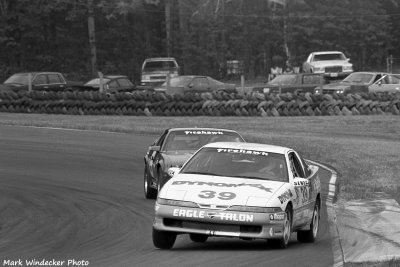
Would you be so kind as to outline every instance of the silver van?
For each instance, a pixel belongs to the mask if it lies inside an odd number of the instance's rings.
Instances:
[[[167,57],[161,57],[159,58],[149,58],[144,61],[142,66],[141,77],[141,84],[144,85],[154,87],[163,84],[167,79],[168,74],[170,78],[175,77],[179,75],[179,66],[175,58]]]

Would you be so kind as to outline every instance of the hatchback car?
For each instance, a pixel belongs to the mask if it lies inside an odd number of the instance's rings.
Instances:
[[[301,242],[314,242],[317,236],[319,228],[321,201],[321,186],[319,178],[319,167],[308,162],[292,149],[284,147],[253,143],[234,143],[223,142],[207,144],[198,151],[180,169],[172,167],[170,171],[173,176],[164,186],[158,196],[155,206],[155,217],[153,225],[153,242],[156,248],[167,249],[173,247],[177,234],[189,234],[190,239],[194,242],[204,242],[210,237],[233,237],[248,240],[258,239],[271,240],[280,248],[287,248],[292,232],[297,232],[297,239]]]
[[[127,92],[132,91],[136,89],[136,86],[131,82],[127,76],[119,75],[107,75],[102,78],[102,80],[103,88],[104,92],[112,93],[121,92]],[[101,80],[100,78],[96,78],[91,80],[84,84],[84,87],[88,87],[87,88],[99,90],[100,86]]]
[[[180,167],[194,152],[207,143],[222,141],[241,142],[245,142],[243,138],[240,134],[233,130],[209,128],[174,128],[165,130],[163,134],[150,146],[144,158],[145,165],[144,168],[144,193],[146,198],[153,199],[156,197],[158,192],[165,183],[171,177],[168,173],[168,168],[173,167]]]
[[[236,92],[236,84],[225,83],[214,79],[208,76],[203,76],[181,75],[183,76],[178,76],[170,79],[169,86],[167,85],[168,81],[164,83],[160,86],[155,88],[155,91],[159,91],[164,92],[171,94],[175,93],[198,92],[224,91],[229,93]]]

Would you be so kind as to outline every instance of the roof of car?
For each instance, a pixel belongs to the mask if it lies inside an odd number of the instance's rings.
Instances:
[[[219,131],[232,132],[237,133],[236,131],[227,129],[217,128],[211,128],[203,127],[205,128],[193,127],[188,127],[184,128],[170,128],[169,131],[180,131],[184,130],[193,131]]]
[[[372,75],[381,74],[389,74],[385,72],[374,72],[370,71],[366,72],[362,71],[364,72],[354,72],[350,74],[374,74]]]
[[[219,142],[215,143],[211,143],[204,146],[207,147],[221,148],[236,149],[253,150],[260,151],[273,153],[282,154],[287,154],[285,153],[292,149],[290,149],[286,147],[277,146],[273,145],[256,143],[250,143],[230,142]]]
[[[127,78],[127,76],[123,75],[105,75],[102,77],[111,79],[118,78]]]
[[[144,60],[146,61],[175,61],[175,58],[171,57],[157,57],[155,58],[148,58]]]
[[[316,51],[318,52],[313,52],[313,54],[343,54],[343,52],[339,51]]]
[[[60,74],[60,72],[43,71],[42,71],[34,71],[30,72],[25,72],[13,73],[16,74],[33,74],[31,75],[40,74],[38,73],[43,74]]]

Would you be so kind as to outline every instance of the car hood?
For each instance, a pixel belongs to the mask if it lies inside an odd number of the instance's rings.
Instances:
[[[166,163],[172,167],[180,167],[193,155],[195,151],[185,150],[175,150],[177,151],[173,151],[163,152],[163,156]]]
[[[352,64],[345,60],[331,60],[329,61],[316,61],[309,63],[312,65],[316,67],[336,66],[338,65],[345,66],[352,66]]]
[[[191,174],[180,174],[178,173],[166,183],[160,193],[160,197],[169,199],[185,201],[204,204],[218,204],[248,206],[266,206],[270,200],[287,183],[275,181],[243,178],[234,178],[218,176],[214,176]],[[212,192],[215,192],[216,197],[210,197]]]
[[[341,83],[332,83],[324,85],[322,88],[325,89],[335,90],[346,89],[350,88],[351,84],[349,83],[343,83],[339,82]]]

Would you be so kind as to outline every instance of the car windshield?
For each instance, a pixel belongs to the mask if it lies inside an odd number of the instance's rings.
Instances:
[[[160,70],[172,70],[177,68],[177,65],[175,61],[168,61],[163,60],[163,61],[146,61],[143,67],[143,71],[147,71]]]
[[[93,79],[86,83],[85,85],[99,85],[100,83],[100,78],[96,78],[94,79]],[[103,84],[108,83],[106,82],[110,81],[110,79],[104,78],[103,79]]]
[[[162,150],[166,151],[187,150],[194,151],[207,144],[213,142],[242,142],[244,141],[238,133],[232,132],[213,130],[178,130],[176,131],[172,131],[167,137],[164,143]]]
[[[205,147],[207,148],[203,148],[190,159],[181,170],[180,173],[193,174],[199,174],[219,176],[225,176],[237,178],[241,178],[269,180],[284,182],[288,182],[288,172],[285,157],[283,154],[271,153],[262,151],[239,149]]]
[[[294,75],[279,75],[273,79],[269,82],[270,84],[283,85],[287,85],[296,84],[296,81],[297,77],[294,73]]]
[[[4,83],[5,84],[17,84],[28,85],[29,81],[28,76],[29,78],[29,74],[27,73],[18,73],[20,74],[15,74],[8,78]],[[32,75],[31,75],[32,77],[34,76]]]
[[[350,83],[356,83],[369,84],[372,80],[374,76],[373,74],[361,73],[352,73],[343,80],[343,82]]]
[[[313,61],[319,61],[336,60],[346,60],[346,57],[341,53],[331,53],[329,54],[315,54],[313,58]]]
[[[186,76],[177,76],[179,77],[174,77],[170,79],[170,86],[174,87],[183,86],[187,85],[192,79],[192,77]],[[165,83],[164,81],[163,86],[166,86],[166,82]]]

